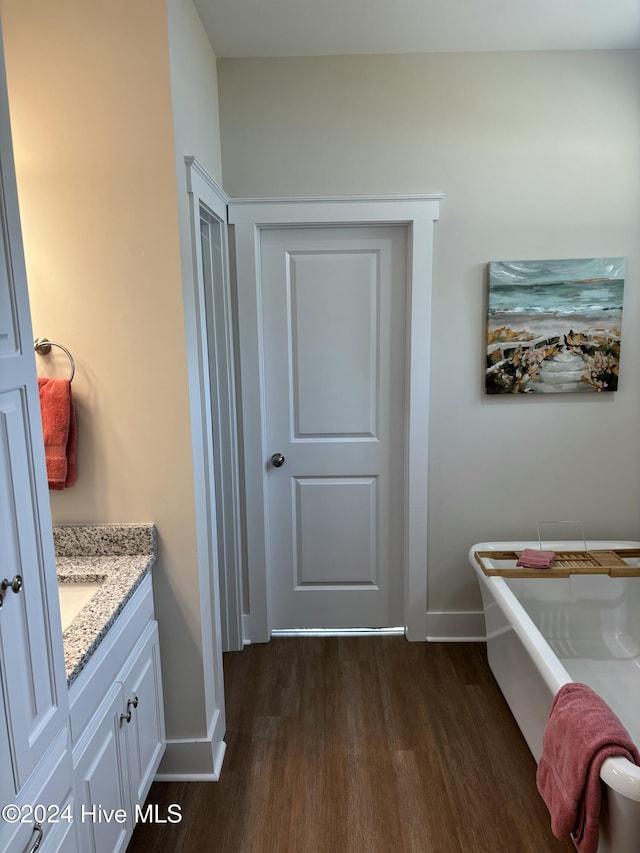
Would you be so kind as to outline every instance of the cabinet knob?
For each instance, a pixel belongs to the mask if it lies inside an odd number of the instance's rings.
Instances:
[[[132,719],[132,706],[135,710],[138,706],[139,702],[138,696],[136,694],[133,699],[127,699],[126,712],[120,715],[120,721],[123,722],[130,723]]]
[[[19,593],[23,587],[23,576],[16,574],[12,580],[5,578],[0,583],[0,608],[2,607],[3,599],[6,592],[10,589],[15,593]]]

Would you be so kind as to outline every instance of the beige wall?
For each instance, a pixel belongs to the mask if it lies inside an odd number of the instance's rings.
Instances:
[[[73,489],[51,495],[54,523],[155,521],[159,536],[159,555],[153,578],[160,626],[168,737],[183,738],[206,735],[195,534],[193,480],[182,297],[180,245],[166,8],[154,0],[110,3],[36,0],[1,0],[18,184],[34,331],[68,346],[77,363],[73,388],[78,414],[78,483]],[[52,364],[56,376],[65,371],[64,355]],[[210,151],[211,168],[219,168],[219,156]],[[38,356],[39,371],[47,372],[46,362]]]
[[[218,61],[224,187],[231,197],[382,194],[444,192],[440,221],[436,227],[432,344],[433,361],[430,444],[429,610],[472,611],[480,606],[476,583],[467,561],[467,548],[478,540],[536,537],[536,519],[581,518],[589,537],[640,537],[639,345],[640,107],[636,89],[640,73],[639,52],[576,52],[570,53],[436,54],[420,56],[372,56]],[[615,395],[487,399],[482,390],[485,273],[488,260],[602,256],[628,256],[620,388]]]

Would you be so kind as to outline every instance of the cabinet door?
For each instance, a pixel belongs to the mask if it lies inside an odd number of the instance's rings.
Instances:
[[[131,793],[134,805],[143,803],[150,787],[165,748],[165,737],[157,623],[154,621],[147,627],[134,651],[131,664],[123,679],[123,696],[131,715],[130,722],[126,724],[126,729]]]
[[[75,822],[78,831],[79,845],[83,853],[117,853],[125,849],[133,829],[127,767],[124,723],[121,719],[123,704],[121,684],[116,682],[110,688],[90,730],[74,752],[74,775],[76,807]]]
[[[8,765],[3,764],[0,792],[4,799],[18,792],[67,720],[68,707],[53,546],[32,333],[15,180],[4,67],[0,49],[0,544],[0,581],[6,578],[10,585],[3,594],[0,612],[0,691],[4,709],[0,738],[7,738],[9,756]]]
[[[5,590],[0,610],[0,676],[4,698],[16,794],[25,783],[57,732],[66,724],[67,708],[66,684],[55,676],[56,657],[54,653],[45,588],[45,566],[43,550],[39,545],[38,513],[34,498],[33,467],[30,460],[28,417],[24,388],[0,392],[0,540],[3,552],[0,573],[10,581],[20,576],[23,586],[19,591]]]

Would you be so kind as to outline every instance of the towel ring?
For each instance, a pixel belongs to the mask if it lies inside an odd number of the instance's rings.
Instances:
[[[71,368],[71,373],[69,379],[69,383],[73,380],[75,373],[75,362],[69,350],[64,346],[56,342],[50,341],[45,338],[36,338],[34,342],[34,350],[40,354],[45,355],[49,354],[53,345],[63,350],[69,359]]]

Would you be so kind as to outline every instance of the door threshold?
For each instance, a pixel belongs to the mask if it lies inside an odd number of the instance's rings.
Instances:
[[[320,628],[272,629],[271,634],[272,637],[340,637],[363,636],[405,636],[405,627],[395,627],[393,628]]]

